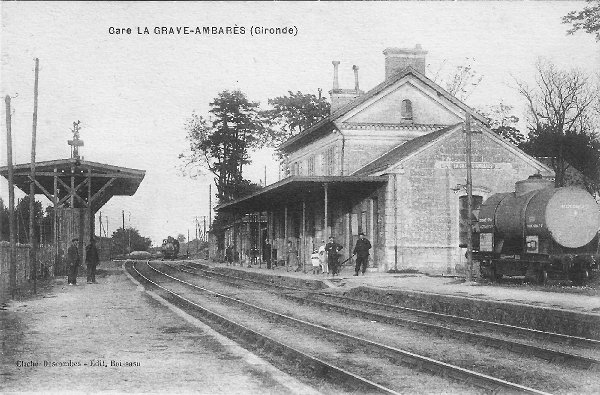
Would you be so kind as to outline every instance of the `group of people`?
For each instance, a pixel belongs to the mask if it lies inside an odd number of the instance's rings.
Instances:
[[[67,250],[66,262],[68,266],[68,285],[77,285],[77,274],[78,268],[81,264],[81,260],[78,245],[78,238],[73,238]],[[96,269],[99,262],[99,254],[96,246],[94,237],[90,237],[90,242],[86,248],[85,255],[85,261],[87,269],[87,284],[96,284]]]
[[[344,247],[335,241],[334,237],[330,235],[328,244],[323,243],[311,256],[311,261],[313,269],[313,274],[323,273],[327,275],[331,273],[332,276],[339,275],[341,266],[342,265],[339,260],[341,256],[340,252]],[[359,237],[353,250],[353,256],[356,256],[355,271],[355,277],[361,272],[364,276],[368,264],[368,260],[370,253],[371,245],[369,241],[365,236],[363,232],[359,232]]]
[[[321,273],[334,276],[339,275],[342,263],[340,263],[341,251],[344,247],[335,241],[334,237],[330,236],[327,244],[323,241],[318,250],[315,250],[311,256],[311,262],[313,270],[313,274],[317,274]],[[363,232],[359,232],[359,238],[354,247],[352,256],[356,256],[355,271],[355,276],[358,276],[361,271],[364,276],[367,267],[371,248],[371,244]],[[303,266],[299,258],[299,251],[291,240],[288,240],[285,252],[285,262],[286,272],[291,270],[298,272],[303,270]],[[277,264],[273,264],[272,253],[272,247],[267,239],[263,246],[262,257],[268,269],[274,269]],[[229,244],[225,251],[225,259],[228,264],[233,264],[234,260],[234,248]],[[254,247],[250,251],[251,262],[255,263],[258,259],[259,252],[258,248]]]

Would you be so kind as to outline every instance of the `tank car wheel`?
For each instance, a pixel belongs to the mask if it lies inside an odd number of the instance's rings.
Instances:
[[[493,277],[494,281],[499,282],[503,279],[503,274],[499,273],[498,274],[497,268],[494,268],[493,271]]]
[[[571,278],[573,285],[580,286],[582,286],[586,284],[589,279],[589,271],[587,270],[582,270],[584,271],[577,272],[576,275]]]
[[[545,287],[548,283],[548,273],[545,269],[544,271],[543,269],[541,279],[542,279],[542,283]]]

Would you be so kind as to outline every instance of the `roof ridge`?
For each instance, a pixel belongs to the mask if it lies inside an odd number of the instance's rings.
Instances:
[[[323,126],[329,122],[333,122],[341,117],[352,109],[362,104],[382,91],[389,86],[394,84],[406,76],[412,74],[417,78],[434,90],[441,94],[444,98],[460,108],[473,115],[475,119],[484,120],[484,117],[469,106],[448,92],[446,90],[422,73],[410,66],[407,67],[397,72],[366,92],[366,93],[357,97],[348,103],[337,109],[325,118],[319,121],[291,138],[279,145],[278,150],[285,148]]]
[[[463,125],[463,121],[455,124],[447,126],[443,128],[403,142],[395,146],[388,151],[372,161],[366,164],[351,174],[354,176],[363,176],[387,168],[392,165],[388,160],[390,157],[394,157],[393,161],[396,163],[404,159],[411,154],[426,146],[435,142],[447,133],[455,130],[457,126]],[[403,150],[408,152],[398,152]],[[379,164],[376,162],[382,162]]]

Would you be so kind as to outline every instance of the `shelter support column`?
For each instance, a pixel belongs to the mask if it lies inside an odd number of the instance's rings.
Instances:
[[[237,213],[234,213],[233,216],[233,249],[232,254],[233,254],[232,258],[232,262],[236,262],[235,255],[238,251],[237,238],[236,232],[237,224],[236,226],[237,220]]]
[[[90,239],[94,237],[95,230],[94,219],[94,215],[92,207],[92,171],[91,166],[88,169],[88,196],[87,203],[88,219],[88,223],[89,235]]]
[[[324,189],[324,210],[323,231],[324,239],[327,243],[328,241],[328,236],[329,238],[328,229],[328,183],[324,183],[323,185]]]
[[[284,230],[283,234],[284,238],[284,244],[287,245],[287,240],[288,220],[288,210],[287,203],[284,208]]]
[[[303,272],[306,273],[306,257],[311,255],[307,254],[306,251],[307,246],[306,241],[306,197],[303,197],[302,208],[302,250],[300,255],[302,260]]]
[[[287,245],[288,241],[287,237],[288,223],[288,209],[287,202],[284,208],[284,235],[283,248],[282,246],[285,262],[286,270],[289,270],[288,248]]]
[[[60,252],[59,243],[59,235],[58,212],[57,213],[59,197],[58,194],[58,172],[57,168],[54,168],[53,193],[53,201],[54,213],[53,217],[54,223],[54,245],[55,249],[54,266],[54,275],[60,274],[59,269]]]

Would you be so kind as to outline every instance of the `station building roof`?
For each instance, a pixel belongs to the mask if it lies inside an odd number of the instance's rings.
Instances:
[[[268,186],[246,197],[217,206],[216,210],[220,212],[241,213],[261,212],[286,205],[293,205],[307,200],[324,199],[325,185],[327,186],[329,200],[342,196],[358,196],[364,193],[370,193],[376,188],[387,183],[388,179],[386,176],[381,177],[365,176],[316,176],[312,177],[292,176]]]
[[[278,148],[278,150],[285,153],[290,152],[315,140],[337,129],[336,122],[349,112],[378,95],[387,88],[395,84],[399,81],[408,76],[415,78],[436,92],[437,95],[444,98],[469,114],[476,120],[486,126],[488,123],[487,119],[459,100],[433,81],[412,67],[409,66],[401,71],[391,76],[384,81],[367,92],[359,96],[347,104],[335,110],[329,115],[303,131],[283,142]]]

